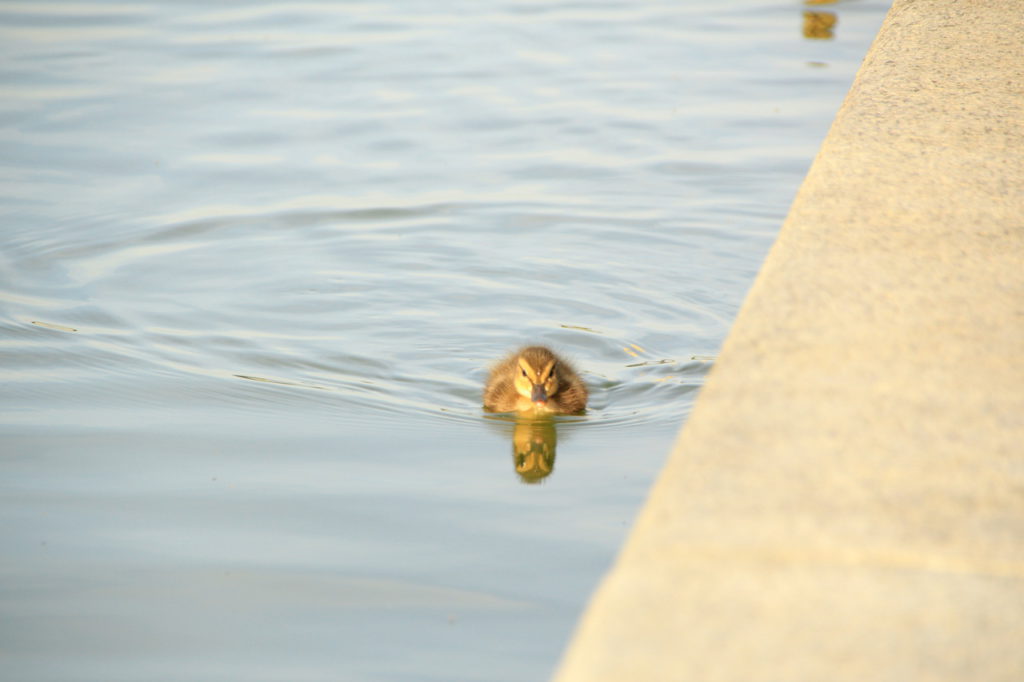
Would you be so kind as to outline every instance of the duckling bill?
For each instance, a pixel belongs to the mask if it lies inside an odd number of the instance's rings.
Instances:
[[[588,396],[586,386],[569,363],[544,346],[529,346],[516,351],[493,367],[485,388],[483,399],[485,409],[495,412],[532,412],[566,414],[578,413],[585,409]]]

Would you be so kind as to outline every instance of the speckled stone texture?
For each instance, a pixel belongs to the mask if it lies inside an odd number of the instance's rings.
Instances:
[[[851,681],[1024,681],[1024,4],[1019,0],[897,0],[858,74],[682,433],[618,561],[592,600],[560,667],[556,682]]]

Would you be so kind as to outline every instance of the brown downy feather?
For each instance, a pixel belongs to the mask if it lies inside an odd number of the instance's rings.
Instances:
[[[520,349],[494,365],[484,390],[483,400],[485,409],[495,412],[535,412],[568,414],[577,413],[585,409],[588,396],[587,388],[572,366],[548,348],[540,346],[531,346]],[[546,395],[546,402],[542,405],[535,404],[531,399],[530,387],[534,384],[552,388]]]

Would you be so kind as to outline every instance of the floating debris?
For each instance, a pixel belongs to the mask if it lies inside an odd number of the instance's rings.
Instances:
[[[46,328],[60,331],[71,332],[78,332],[78,329],[62,325],[50,323],[39,321],[31,321],[31,324]]]
[[[656,360],[648,361],[626,365],[626,367],[636,367],[657,365],[672,364],[676,362],[675,360],[671,359],[662,359],[660,360]]]
[[[560,324],[560,328],[579,330],[597,334],[602,334],[602,332],[596,330],[588,327],[574,325]]]
[[[328,390],[327,387],[304,383],[277,379],[273,379],[257,376],[234,374],[235,377],[252,381],[264,383],[268,383],[287,386],[293,386],[305,388],[310,388],[320,390]]]

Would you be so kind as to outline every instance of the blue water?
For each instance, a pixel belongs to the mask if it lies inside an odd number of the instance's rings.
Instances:
[[[0,676],[12,680],[546,680],[588,597],[609,565],[684,419],[888,4],[869,0],[806,8],[796,2],[501,2],[378,3],[25,2],[0,4]],[[590,411],[543,428],[483,414],[479,394],[490,363],[526,341],[551,344],[576,361],[592,391]],[[805,38],[803,13],[812,10],[838,18],[832,38]],[[543,443],[545,457],[522,458],[530,444]]]

